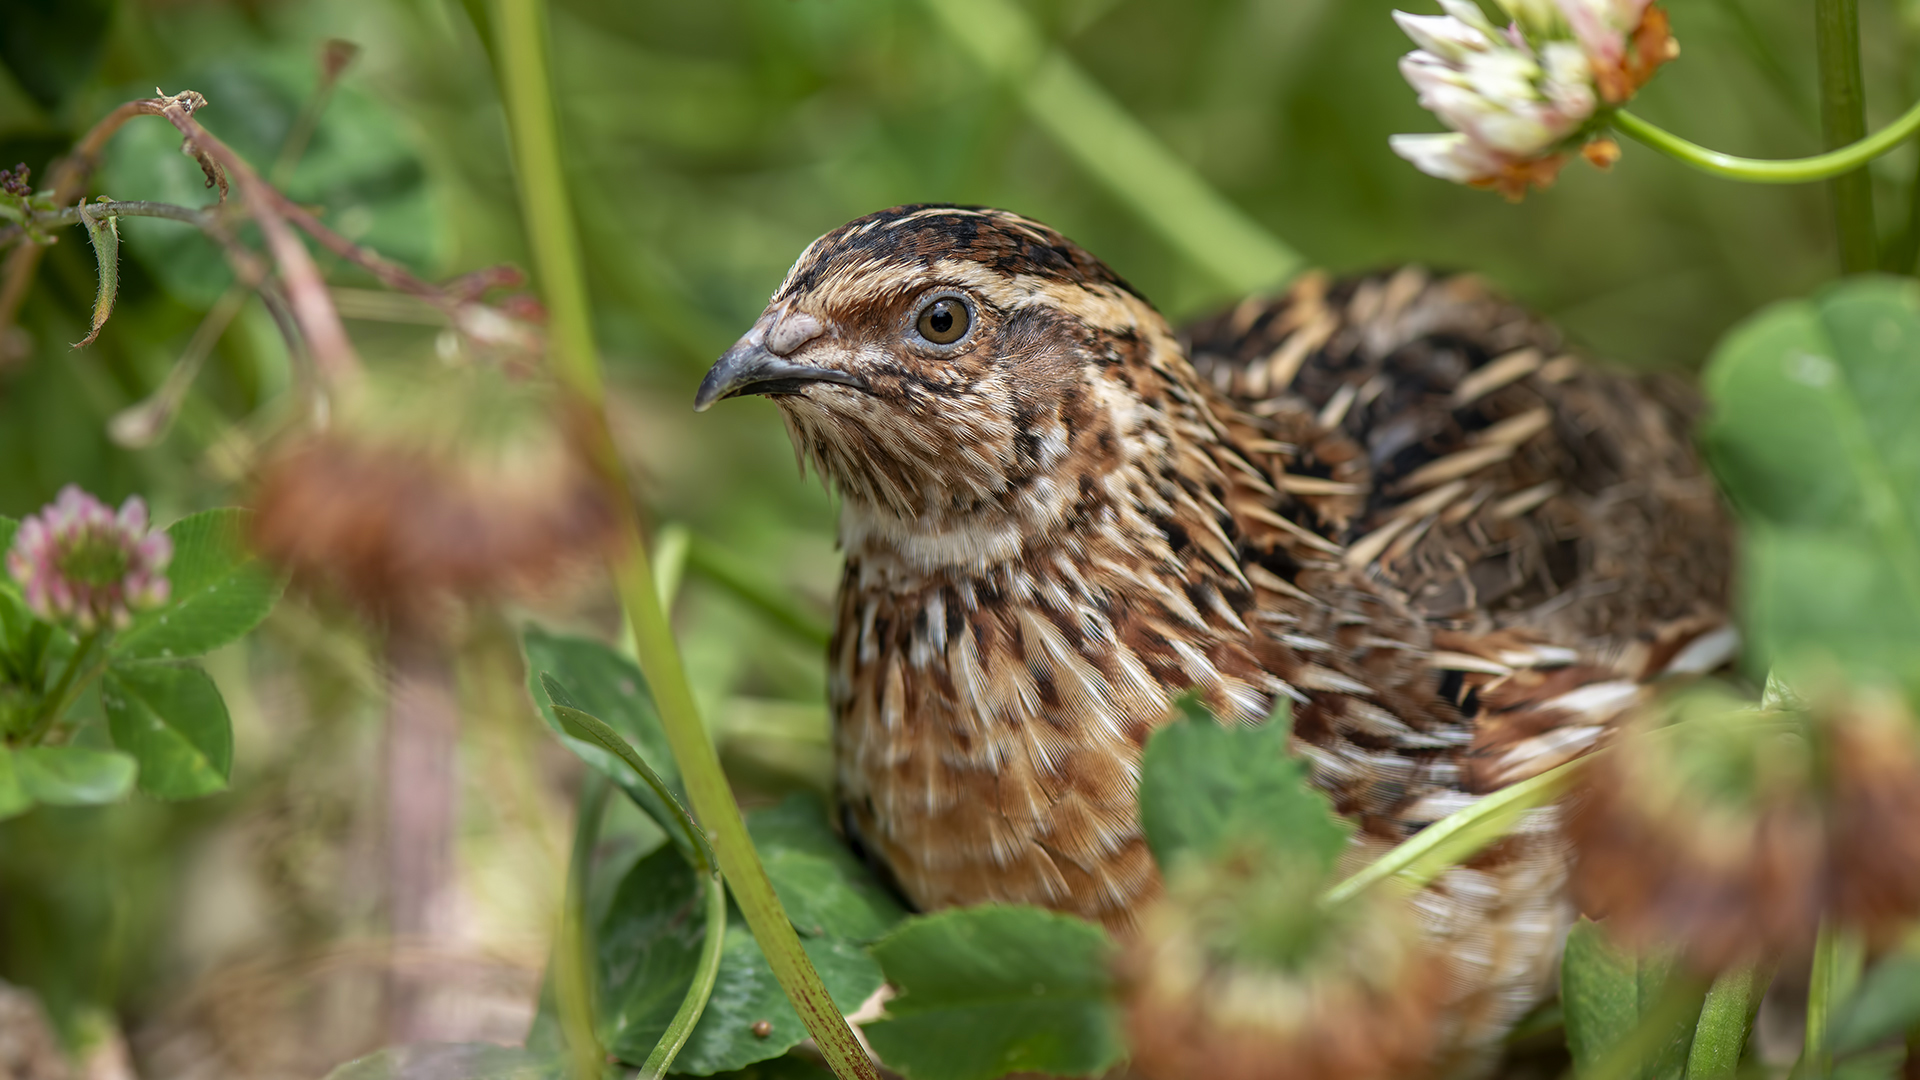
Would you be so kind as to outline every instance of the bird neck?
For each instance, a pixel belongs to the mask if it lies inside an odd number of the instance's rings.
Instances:
[[[1025,418],[1017,437],[1026,466],[989,499],[928,501],[921,512],[901,513],[895,503],[843,487],[840,539],[848,560],[910,579],[931,574],[953,577],[990,575],[1009,563],[1034,564],[1062,551],[1072,555],[1128,548],[1126,562],[1174,562],[1174,541],[1190,528],[1166,526],[1189,517],[1216,518],[1225,514],[1216,500],[1225,483],[1215,453],[1224,435],[1211,406],[1211,397],[1162,319],[1142,302],[1145,317],[1084,365],[1077,386],[1057,407]],[[1217,529],[1210,519],[1192,528]]]

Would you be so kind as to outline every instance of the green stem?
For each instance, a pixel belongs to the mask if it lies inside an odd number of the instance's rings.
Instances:
[[[726,926],[726,895],[720,873],[711,872],[704,877],[706,896],[706,914],[703,947],[695,977],[675,1015],[658,1043],[641,1067],[637,1080],[661,1080],[698,1023],[715,985],[722,957]]]
[[[1901,142],[1920,131],[1920,102],[1893,123],[1875,134],[1827,153],[1804,158],[1771,160],[1741,157],[1715,151],[1679,137],[1624,109],[1616,112],[1610,122],[1620,132],[1652,148],[1703,171],[1729,179],[1766,184],[1796,184],[1832,179],[1857,170],[1864,164],[1897,148]]]
[[[1832,150],[1860,141],[1866,134],[1864,95],[1859,45],[1857,0],[1815,0],[1816,46],[1820,76],[1821,119],[1826,148]],[[1860,168],[1835,177],[1830,183],[1843,273],[1869,272],[1877,268],[1877,242],[1872,203],[1871,176]]]
[[[583,780],[577,806],[577,817],[570,858],[560,937],[555,948],[554,990],[571,1075],[577,1080],[594,1080],[602,1073],[605,1053],[595,1031],[593,947],[586,917],[586,897],[592,861],[611,786],[604,775],[590,770]]]
[[[1772,964],[1742,966],[1726,971],[1718,976],[1707,993],[1696,1028],[1685,1073],[1687,1080],[1731,1080],[1738,1075],[1738,1067],[1762,997],[1771,983],[1773,972]]]
[[[90,682],[103,665],[96,664],[76,686],[76,677],[88,655],[101,636],[101,630],[82,635],[55,684],[42,699],[39,712],[26,733],[25,745],[32,746],[39,744],[66,710],[72,698]]]
[[[761,864],[701,718],[664,610],[605,414],[603,384],[592,333],[587,295],[564,177],[547,70],[544,0],[498,0],[499,23],[494,29],[529,242],[550,315],[551,369],[576,408],[575,428],[622,515],[623,551],[613,558],[613,571],[634,638],[636,655],[647,678],[695,813],[710,834],[720,868],[773,972],[834,1073],[843,1080],[878,1080],[878,1075],[812,965]]]
[[[1236,295],[1273,288],[1304,266],[1304,259],[1218,192],[1191,166],[1134,117],[1063,52],[1050,47],[1025,11],[1008,0],[923,0],[944,31],[990,73],[1016,92],[1031,118],[1092,177],[1160,234],[1164,241]]]
[[[1396,878],[1413,890],[1424,886],[1448,868],[1506,835],[1526,811],[1552,802],[1565,792],[1576,771],[1591,758],[1581,758],[1483,797],[1479,801],[1432,824],[1329,890],[1321,900],[1327,908],[1346,902],[1383,880]]]
[[[629,742],[598,717],[563,703],[564,691],[551,676],[542,674],[542,681],[556,716],[570,735],[592,741],[619,757],[640,779],[650,786],[667,808],[672,820],[659,822],[664,826],[671,824],[686,840],[685,848],[707,891],[705,937],[701,959],[693,981],[672,1021],[642,1067],[643,1078],[657,1080],[664,1074],[700,1019],[716,981],[726,929],[725,882],[715,869],[706,838],[655,771],[645,763]],[[579,866],[580,854],[576,849],[575,864]],[[598,796],[604,801],[604,786]]]
[[[1792,1074],[1798,1080],[1830,1077],[1833,1069],[1833,1057],[1829,1037],[1834,1010],[1851,995],[1858,982],[1864,959],[1864,947],[1857,935],[1823,921],[1818,932],[1809,978],[1805,1035],[1802,1055]]]

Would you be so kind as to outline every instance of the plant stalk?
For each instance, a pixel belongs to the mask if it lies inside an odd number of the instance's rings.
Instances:
[[[1611,123],[1620,132],[1656,150],[1710,174],[1745,182],[1767,184],[1794,184],[1833,179],[1858,170],[1868,162],[1891,151],[1920,130],[1920,103],[1916,103],[1905,114],[1882,130],[1831,152],[1798,159],[1753,159],[1715,151],[1679,137],[1624,109],[1614,113]]]
[[[1733,1080],[1738,1074],[1738,1067],[1762,997],[1772,981],[1774,967],[1770,962],[1741,966],[1721,973],[1711,985],[1701,1009],[1689,1055],[1686,1072],[1687,1080]]]
[[[1495,792],[1429,826],[1328,890],[1322,897],[1322,905],[1329,908],[1345,903],[1385,879],[1396,878],[1410,889],[1419,889],[1456,863],[1506,836],[1526,811],[1551,803],[1566,791],[1577,770],[1583,768],[1591,758],[1585,756]]]
[[[1305,259],[1227,199],[1191,166],[1123,107],[1064,52],[1049,45],[1026,11],[1008,0],[922,0],[942,29],[986,70],[1016,93],[1031,118],[1085,171],[1159,234],[1162,240],[1236,296],[1276,288],[1305,265]]]
[[[705,937],[694,979],[662,1037],[641,1067],[635,1080],[661,1080],[697,1025],[715,985],[723,954],[727,919],[726,894],[721,874],[709,871],[702,879],[705,896]]]
[[[554,994],[570,1074],[574,1080],[597,1080],[603,1071],[604,1053],[596,1032],[594,995],[595,973],[592,936],[587,918],[587,894],[592,861],[612,784],[603,774],[589,769],[583,779],[577,803],[576,819],[559,937],[554,950]]]
[[[1829,1039],[1834,1010],[1848,999],[1858,984],[1864,960],[1864,946],[1859,936],[1823,920],[1818,932],[1809,978],[1805,1034],[1802,1055],[1792,1074],[1798,1080],[1829,1077],[1833,1071],[1833,1054]]]
[[[1822,129],[1826,149],[1833,150],[1861,140],[1866,134],[1864,92],[1859,46],[1857,0],[1815,0],[1816,45],[1819,71]],[[1876,270],[1878,256],[1870,174],[1862,167],[1835,177],[1830,185],[1842,270],[1846,275]]]
[[[633,634],[638,662],[647,678],[695,813],[711,836],[722,873],[777,978],[834,1073],[843,1080],[878,1080],[878,1075],[812,966],[760,863],[700,715],[656,588],[655,577],[604,412],[604,389],[591,328],[588,298],[564,180],[547,68],[544,0],[498,0],[495,34],[530,247],[550,313],[551,361],[557,379],[572,398],[584,451],[599,470],[623,519],[624,550],[613,556],[613,571]]]
[[[40,711],[26,733],[24,746],[38,745],[65,711],[71,699],[91,678],[91,674],[76,687],[75,678],[94,646],[99,641],[102,632],[96,630],[82,636],[55,684],[43,698],[40,705]]]

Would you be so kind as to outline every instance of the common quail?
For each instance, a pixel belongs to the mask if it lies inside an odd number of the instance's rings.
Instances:
[[[865,216],[825,235],[802,253],[757,323],[706,375],[695,408],[744,393],[777,401],[797,451],[839,492],[845,566],[828,669],[844,827],[921,909],[985,902],[1032,902],[1125,930],[1161,886],[1136,815],[1141,746],[1188,687],[1227,723],[1259,723],[1281,698],[1292,703],[1293,745],[1338,810],[1358,825],[1348,862],[1357,865],[1484,795],[1590,750],[1658,676],[1717,668],[1736,645],[1725,616],[1730,525],[1686,432],[1693,403],[1679,384],[1599,370],[1573,357],[1554,328],[1464,275],[1436,277],[1413,267],[1336,282],[1309,274],[1279,297],[1250,299],[1177,335],[1146,299],[1102,263],[1047,226],[998,209],[913,204]],[[1501,1031],[1541,997],[1568,920],[1565,844],[1549,809],[1415,898],[1422,926],[1451,961],[1450,1006],[1468,1043]]]

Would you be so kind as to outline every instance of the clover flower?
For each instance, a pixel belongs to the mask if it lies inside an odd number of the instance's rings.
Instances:
[[[1393,135],[1390,147],[1428,175],[1496,191],[1516,202],[1530,186],[1549,186],[1573,149],[1602,169],[1619,157],[1618,145],[1600,134],[1606,111],[1625,103],[1676,50],[1664,12],[1645,0],[1502,0],[1513,21],[1504,30],[1496,27],[1471,0],[1441,0],[1446,15],[1422,16],[1396,11],[1393,17],[1419,48],[1402,58],[1400,70],[1419,95],[1419,103],[1452,129],[1450,133]]]
[[[394,379],[339,405],[332,429],[290,438],[266,456],[254,495],[253,542],[264,558],[290,572],[296,583],[343,596],[367,614],[415,630],[443,630],[465,600],[530,599],[593,563],[616,539],[617,512],[549,393],[539,387],[476,368],[420,383]]]
[[[1381,897],[1338,913],[1323,912],[1318,902],[1324,879],[1265,851],[1248,850],[1172,875],[1166,896],[1143,913],[1139,932],[1127,941],[1119,964],[1133,1069],[1155,1080],[1376,1080],[1427,1073],[1437,1046],[1449,975],[1445,959],[1419,941],[1412,916],[1398,897]]]
[[[1896,695],[1879,692],[1815,695],[1806,707],[1756,710],[1711,691],[1695,691],[1635,718],[1609,753],[1595,760],[1565,830],[1578,852],[1572,885],[1580,905],[1634,945],[1675,944],[1695,969],[1712,972],[1762,955],[1797,951],[1811,945],[1819,920],[1830,917],[1881,941],[1894,939],[1920,910],[1920,726]]]
[[[43,620],[72,624],[85,633],[108,627],[123,629],[130,624],[135,611],[164,604],[170,592],[165,570],[173,555],[171,539],[163,533],[150,533],[147,507],[138,496],[127,499],[118,512],[73,484],[61,490],[55,501],[21,522],[6,560],[9,573],[21,585],[28,607]]]

